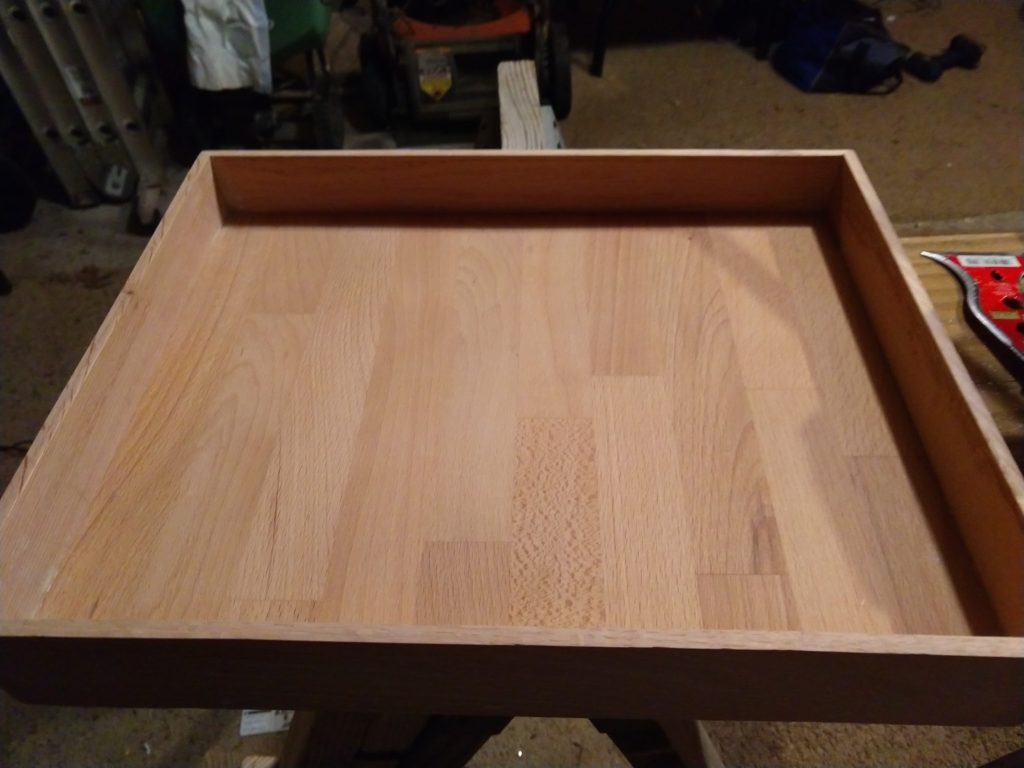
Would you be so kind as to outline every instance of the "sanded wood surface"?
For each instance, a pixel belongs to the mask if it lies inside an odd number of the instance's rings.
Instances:
[[[874,326],[919,436],[937,473],[937,479],[1006,632],[1024,635],[1024,479],[949,337],[909,258],[905,254],[857,157],[850,156],[841,174],[831,207],[833,225],[860,296]]]
[[[987,636],[1014,631],[1023,608],[978,578],[979,552],[1004,556],[985,575],[1013,574],[1021,554],[1019,472],[971,398],[978,398],[961,370],[929,386],[958,408],[930,412],[941,428],[921,431],[921,410],[907,407],[905,368],[891,374],[892,327],[930,353],[935,343],[923,308],[896,324],[879,324],[904,301],[892,282],[865,307],[863,264],[894,259],[878,203],[858,198],[842,154],[725,154],[703,210],[694,184],[715,164],[713,154],[637,155],[639,175],[629,173],[629,157],[603,153],[500,157],[484,155],[299,155],[286,163],[320,197],[287,196],[285,158],[228,154],[201,159],[0,505],[0,607],[5,683],[37,696],[57,689],[24,672],[70,642],[91,648],[60,690],[91,691],[87,678],[112,663],[146,665],[178,643],[192,665],[226,665],[218,702],[248,692],[254,705],[328,707],[331,694],[363,712],[405,701],[447,714],[594,711],[611,716],[786,717],[829,702],[803,689],[808,704],[778,701],[795,670],[860,670],[863,696],[827,709],[827,718],[1004,722],[1021,711],[1012,694],[1024,645]],[[580,653],[611,631],[646,684],[591,702],[579,683],[533,698],[503,682],[510,710],[449,688],[387,678],[397,659],[427,643],[450,644],[429,663],[446,665],[448,680],[477,680],[482,657],[463,644],[497,645],[493,660],[510,670],[544,664],[563,630]],[[361,663],[381,677],[381,690],[288,687],[297,670],[281,649],[300,638],[344,646],[317,656],[325,666]],[[959,472],[958,509],[949,509],[943,452],[920,435],[945,435],[965,423],[976,478],[1000,478],[1002,491],[981,487],[974,502]],[[751,651],[744,674],[765,679],[762,697],[749,702],[735,685],[698,708],[729,660],[699,658],[732,642]],[[676,712],[644,698],[655,669],[675,663],[697,686]],[[188,639],[229,638],[276,668],[253,692],[217,643],[199,650]],[[813,651],[817,633],[861,633],[890,639],[858,661],[843,643]],[[940,682],[963,694],[980,679],[1002,680],[987,710],[954,695],[922,709]],[[642,652],[654,632],[683,637],[722,630],[679,656]],[[981,502],[1002,538],[975,527],[970,553],[957,526]],[[757,211],[771,177],[781,189],[771,215],[734,212],[746,202]],[[110,695],[152,703],[151,690],[134,677]],[[971,657],[961,664],[923,635],[947,635]],[[172,682],[164,701],[201,705],[189,684]],[[890,702],[880,695],[895,680],[907,681],[917,696]],[[131,636],[132,662],[102,639]],[[474,178],[465,211],[456,213],[458,185]],[[583,185],[559,213],[548,211],[573,183]],[[175,639],[133,645],[171,626]],[[420,195],[437,178],[437,211]],[[378,204],[399,178],[393,209]],[[837,223],[836,207],[845,197],[853,213]],[[394,633],[434,629],[433,641]],[[390,632],[406,650],[377,647]],[[618,213],[610,205],[620,188],[627,203]]]
[[[42,618],[316,621],[358,624],[504,625],[657,629],[758,629],[943,634],[994,633],[991,617],[888,375],[859,313],[843,309],[849,280],[828,233],[802,223],[736,223],[605,217],[569,223],[522,219],[513,227],[472,220],[425,223],[303,223],[223,228],[192,260],[193,282],[174,321],[142,305],[127,355],[104,389],[79,394],[80,413],[124,409],[108,392],[132,385],[140,390],[137,409],[118,426],[105,467],[86,451],[51,470],[72,474],[78,482],[29,483],[3,530],[4,609]],[[48,535],[51,509],[62,511],[69,540],[39,581],[20,583],[37,563],[33,547],[18,552],[13,542]]]

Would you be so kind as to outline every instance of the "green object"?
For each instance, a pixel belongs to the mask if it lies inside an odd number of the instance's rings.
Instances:
[[[300,53],[323,48],[326,39],[332,7],[318,0],[264,0],[270,24],[269,36],[272,59],[284,59]]]
[[[297,54],[323,48],[325,41],[333,8],[319,0],[263,0],[270,23],[269,38],[272,59],[285,59]],[[182,19],[182,8],[178,0],[140,0],[139,7],[154,44],[165,52],[176,51],[177,55],[184,56],[186,41]]]
[[[138,7],[148,34],[149,43],[157,53],[167,57],[185,57],[186,36],[184,26],[182,5],[176,0],[139,0]]]

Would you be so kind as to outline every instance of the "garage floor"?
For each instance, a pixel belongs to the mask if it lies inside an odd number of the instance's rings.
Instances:
[[[925,51],[938,52],[956,32],[966,32],[989,46],[976,72],[952,71],[934,86],[908,80],[899,91],[886,97],[807,96],[778,78],[769,66],[729,43],[682,39],[691,28],[672,14],[679,4],[665,0],[621,3],[603,80],[585,74],[591,19],[582,16],[576,32],[575,111],[562,128],[572,147],[854,147],[862,158],[891,215],[903,233],[1024,229],[1024,30],[1017,2],[986,0],[889,0],[883,4],[893,36]],[[110,207],[74,213],[43,203],[30,228],[0,238],[0,264],[16,286],[0,303],[0,477],[5,484],[20,460],[15,444],[35,434],[146,242],[122,233],[126,211]],[[239,738],[238,712],[203,710],[90,710],[28,706],[0,697],[0,766],[239,766],[244,756],[270,751],[275,737]],[[710,723],[709,728],[728,766],[973,766],[1024,745],[1024,729],[909,728],[802,724]],[[522,718],[489,743],[473,763],[478,766],[617,765],[622,761],[608,741],[583,721]]]
[[[940,5],[923,0],[891,0],[881,4],[891,35],[920,52],[939,53],[955,34],[963,32],[988,46],[978,70],[950,70],[936,84],[925,84],[908,76],[902,86],[887,96],[805,95],[778,76],[767,62],[756,61],[750,52],[722,42],[697,40],[686,43],[625,44],[608,49],[604,77],[596,80],[585,73],[590,53],[580,51],[574,81],[574,108],[563,130],[570,147],[815,148],[854,148],[859,154],[893,221],[906,233],[912,226],[942,232],[967,226],[984,231],[1019,228],[1024,222],[1024,87],[1024,27],[1015,2],[946,0]],[[649,22],[640,9],[667,5],[659,18],[671,18],[671,0],[638,0],[633,25],[640,27]],[[634,37],[652,37],[641,28],[631,32]],[[628,14],[627,3],[618,3],[622,15]]]

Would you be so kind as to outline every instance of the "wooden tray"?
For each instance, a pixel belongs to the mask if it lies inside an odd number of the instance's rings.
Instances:
[[[1024,721],[1024,484],[923,292],[855,155],[845,152],[215,154],[200,158],[0,503],[0,683],[25,700],[133,705],[262,706],[356,710],[1001,724]]]

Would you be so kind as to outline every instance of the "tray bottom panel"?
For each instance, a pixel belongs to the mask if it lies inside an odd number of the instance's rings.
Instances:
[[[53,505],[97,498],[72,524],[83,530],[38,598],[37,618],[338,622],[352,624],[496,625],[665,629],[729,629],[942,634],[999,633],[829,230],[813,221],[602,217],[571,220],[295,221],[225,226],[195,259],[195,286],[153,365],[133,365],[132,358],[155,355],[142,341],[129,348],[124,369],[149,371],[142,409],[125,424],[106,471],[46,498]],[[145,314],[134,334],[145,340],[166,318]],[[122,568],[103,566],[115,551]]]

